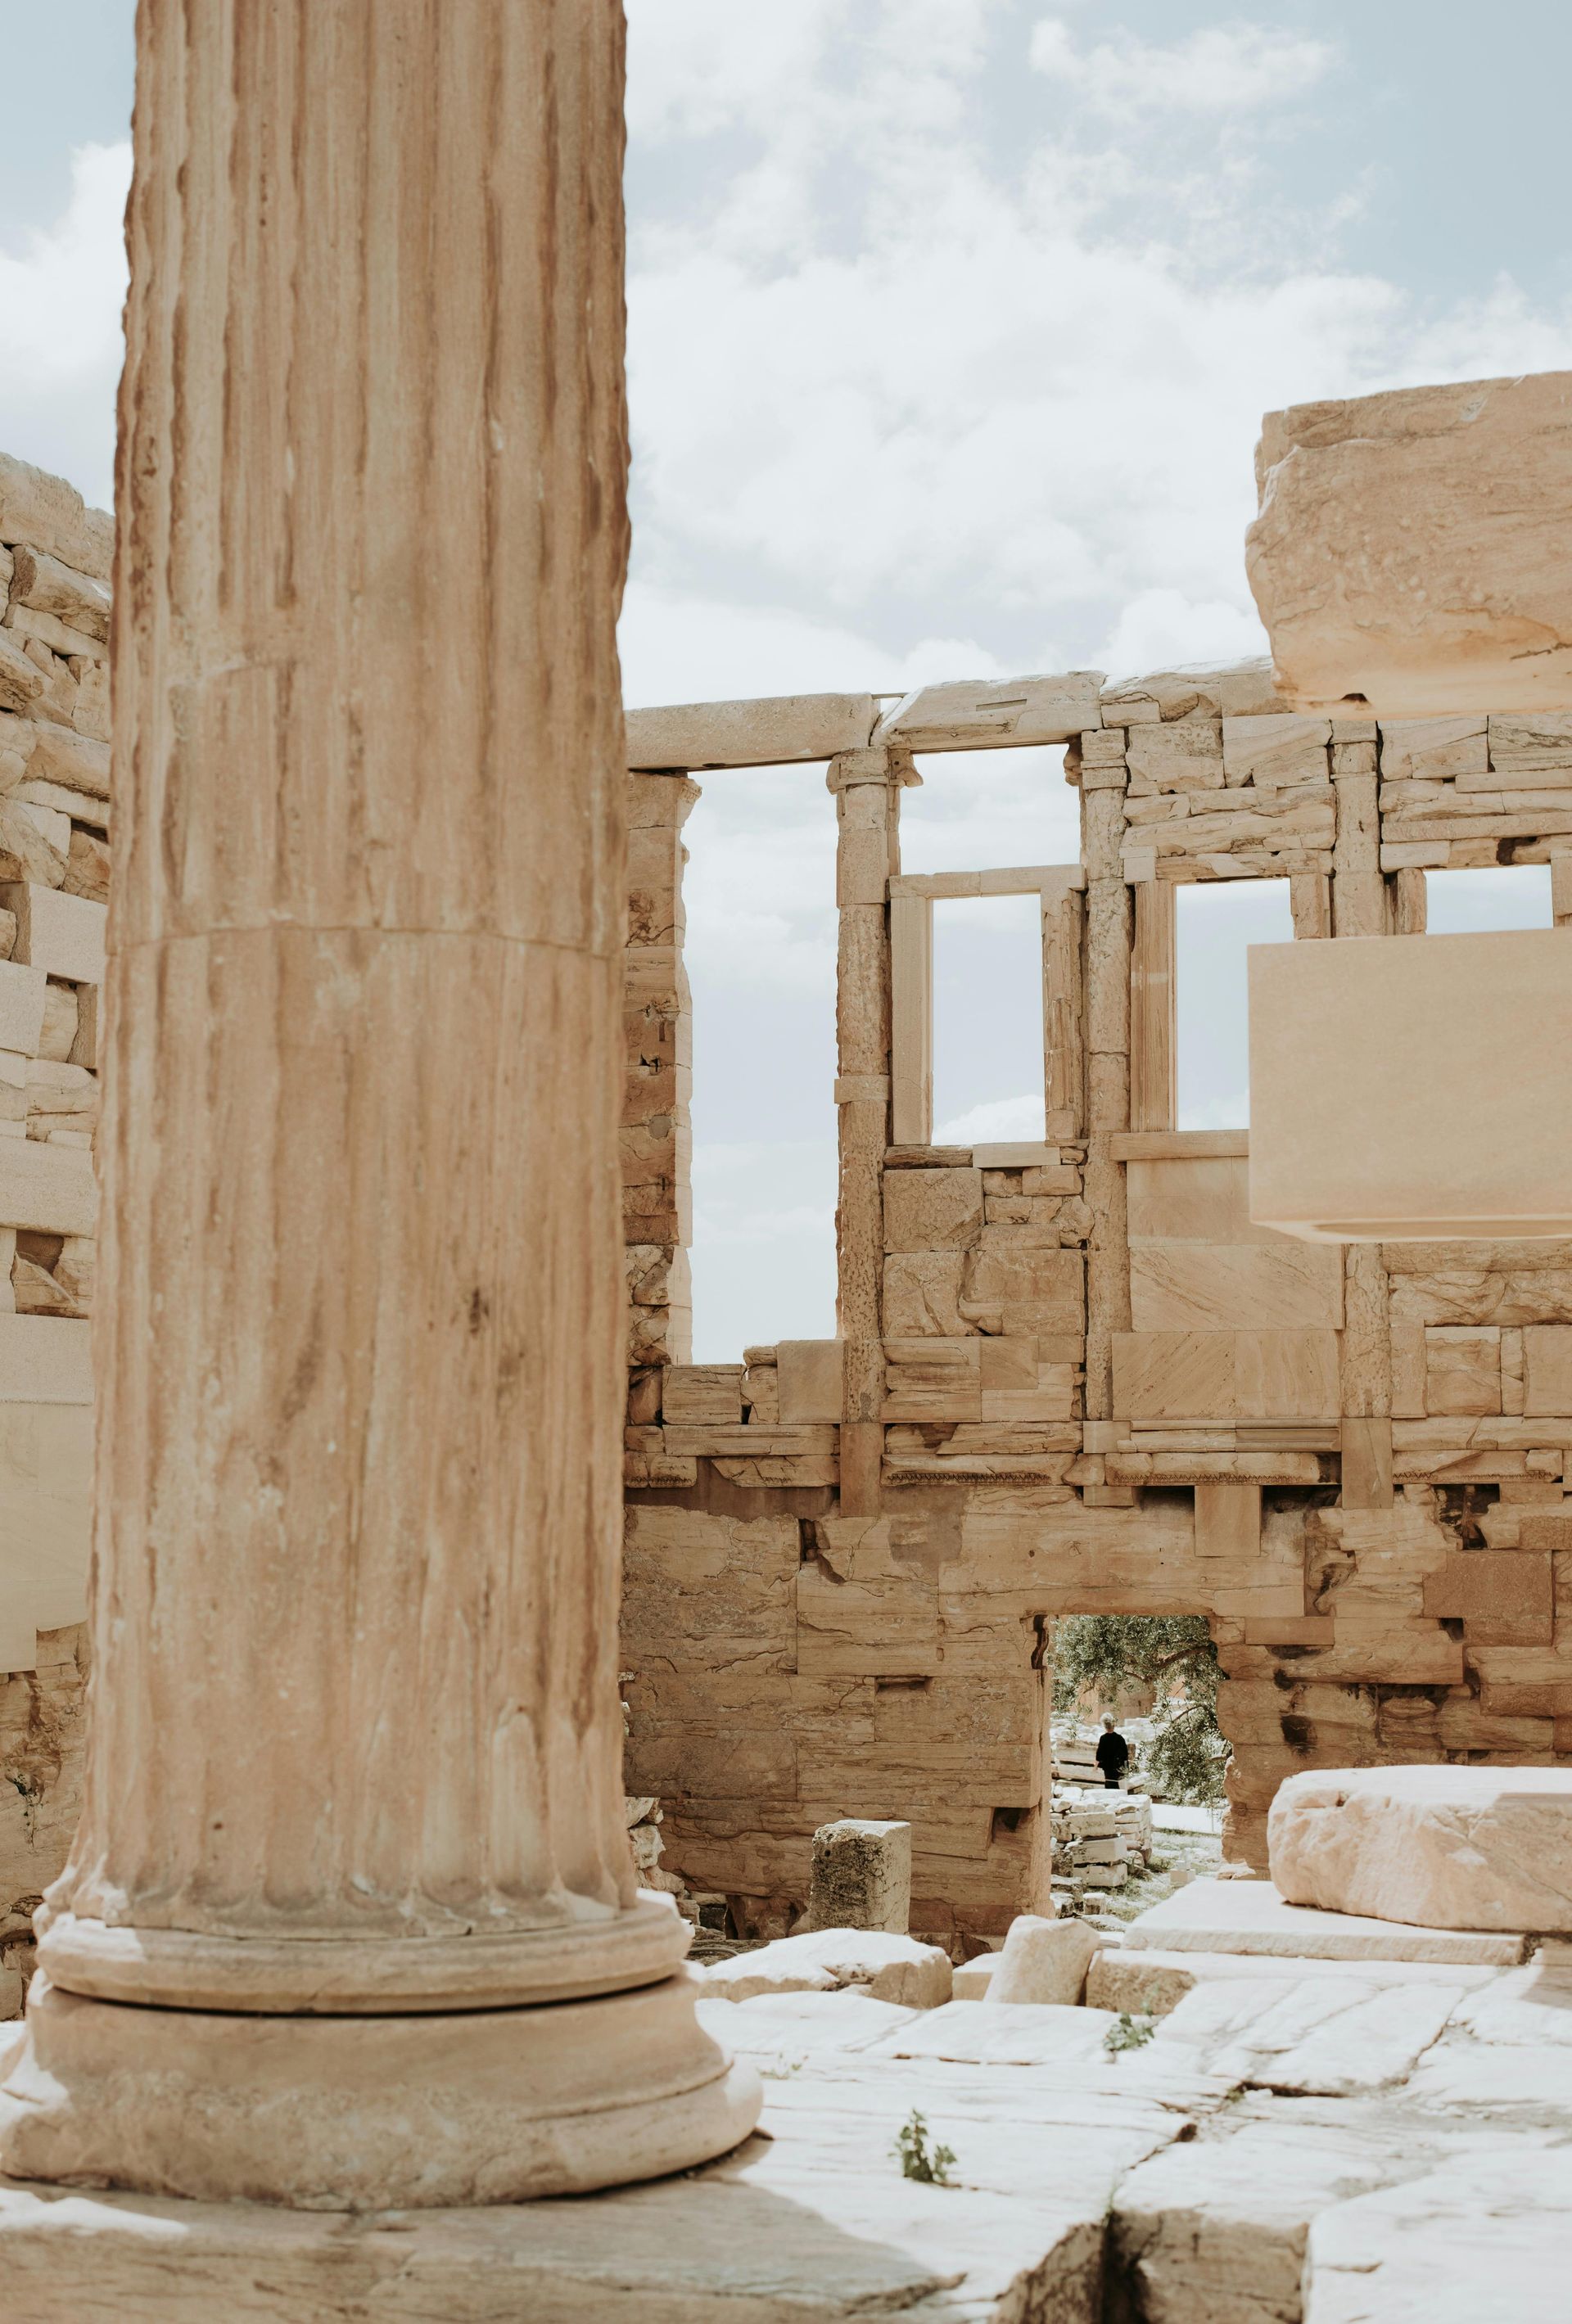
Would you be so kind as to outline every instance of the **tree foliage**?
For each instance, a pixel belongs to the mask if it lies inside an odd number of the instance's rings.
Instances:
[[[1230,1748],[1216,1726],[1216,1699],[1220,1673],[1216,1647],[1204,1617],[1127,1617],[1089,1615],[1063,1618],[1056,1624],[1054,1665],[1056,1697],[1067,1706],[1085,1688],[1111,1703],[1126,1689],[1136,1686],[1155,1688],[1154,1734],[1145,1754],[1146,1769],[1169,1797],[1193,1804],[1221,1802]]]

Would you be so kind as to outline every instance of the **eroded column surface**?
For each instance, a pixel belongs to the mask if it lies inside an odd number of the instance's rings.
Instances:
[[[29,2048],[5,2100],[5,2163],[14,2172],[315,2203],[496,2200],[677,2168],[730,2144],[752,2122],[749,2094],[693,2024],[676,1915],[635,1890],[623,1815],[616,1642],[623,1315],[617,1157],[624,758],[614,627],[626,555],[620,198],[622,28],[617,0],[264,1],[193,10],[143,0],[118,479],[114,740],[125,809],[111,923],[92,1718],[88,1806],[71,1865],[51,1895]],[[562,2014],[518,2006],[654,1987]]]

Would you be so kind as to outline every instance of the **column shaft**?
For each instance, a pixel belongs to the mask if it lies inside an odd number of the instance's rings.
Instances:
[[[618,1157],[625,759],[614,628],[627,554],[620,177],[623,24],[619,0],[141,1],[126,360],[120,407],[113,744],[124,823],[110,922],[90,1767],[79,1844],[50,1898],[27,2052],[0,2119],[8,2166],[35,2175],[326,2205],[495,2200],[677,2168],[732,2143],[750,2118],[675,1975],[689,1938],[664,1898],[639,1897],[624,1832],[616,1656],[624,1331]],[[603,1994],[576,2022],[516,2005]]]

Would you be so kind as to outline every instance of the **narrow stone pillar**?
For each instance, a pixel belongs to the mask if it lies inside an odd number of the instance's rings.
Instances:
[[[244,7],[141,0],[115,605],[115,752],[121,804],[108,978],[91,1740],[87,1807],[70,1866],[51,1894],[26,2044],[0,2105],[0,2161],[14,2175],[335,2208],[509,2200],[668,2172],[722,2151],[752,2127],[756,2089],[695,2025],[685,1931],[665,1900],[638,1895],[624,1825],[616,1659],[624,1329],[617,1173],[625,756],[614,627],[625,560],[619,0],[257,0]]]
[[[844,1394],[840,1446],[840,1508],[843,1515],[877,1517],[880,1508],[884,1384],[881,1313],[883,1238],[882,1185],[890,1111],[891,1026],[887,882],[899,869],[898,807],[900,781],[916,779],[906,753],[866,748],[833,758],[827,779],[837,812],[837,1083],[839,1168],[837,1221],[838,1327],[844,1344]]]
[[[1086,1410],[1088,1420],[1104,1421],[1113,1414],[1112,1335],[1130,1328],[1129,1273],[1124,1167],[1113,1157],[1112,1139],[1130,1126],[1130,1019],[1133,900],[1121,867],[1124,791],[1107,783],[1082,788],[1082,850],[1087,874],[1086,977],[1087,1149],[1085,1191],[1094,1221],[1087,1256],[1087,1321]],[[1113,1488],[1089,1487],[1100,1499]]]

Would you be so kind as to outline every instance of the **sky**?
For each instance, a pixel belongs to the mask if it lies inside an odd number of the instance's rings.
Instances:
[[[1572,13],[1552,0],[1287,0],[1238,11],[1196,0],[796,0],[769,10],[723,0],[630,0],[629,297],[634,549],[622,638],[630,703],[805,690],[898,691],[923,680],[1096,667],[1114,675],[1262,650],[1241,558],[1260,414],[1290,401],[1572,364],[1572,282],[1564,119]],[[750,1343],[833,1331],[833,809],[819,769],[711,775],[688,829],[689,954],[695,1000],[696,1353],[723,1360]],[[132,0],[0,0],[0,43],[14,98],[0,150],[0,447],[66,475],[97,503],[109,498],[132,72]],[[957,1138],[1031,1134],[1035,1004],[1019,908],[1005,899],[939,914],[937,1121]],[[902,815],[907,870],[1073,861],[1077,819],[1056,751],[929,761]],[[1196,902],[1180,971],[1181,1118],[1220,1127],[1244,1112],[1241,945],[1283,930],[1281,893]],[[1468,925],[1541,912],[1535,883],[1453,876],[1442,909]]]

